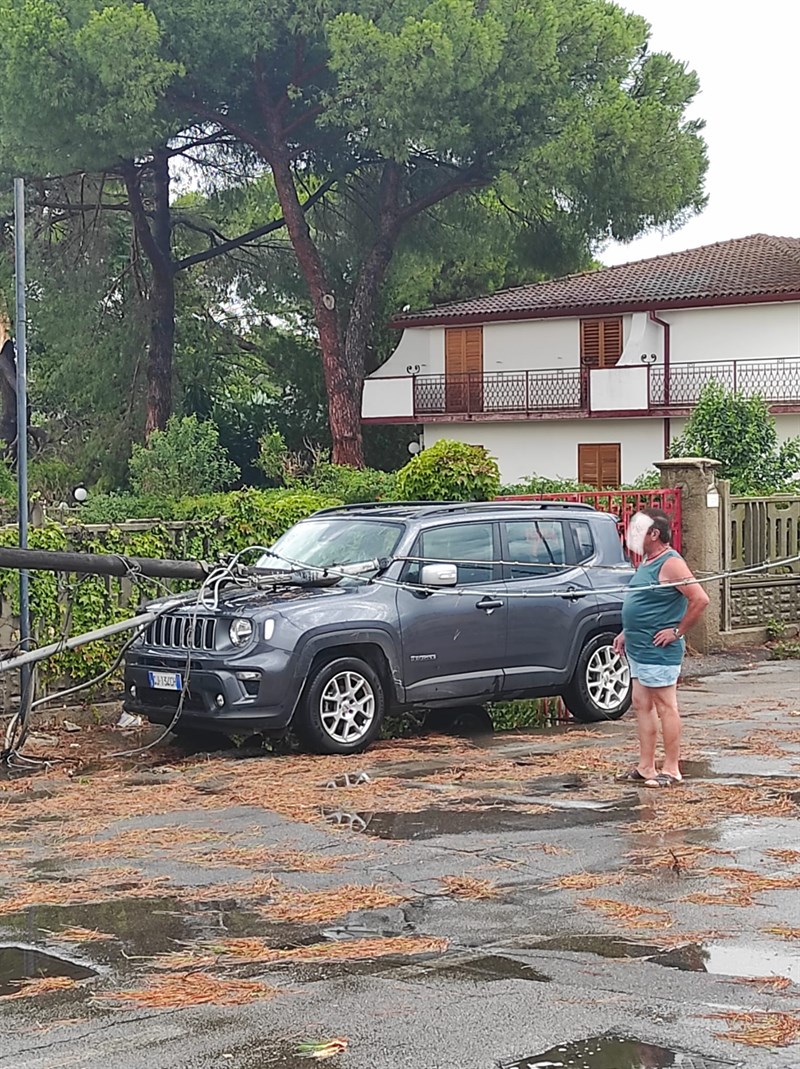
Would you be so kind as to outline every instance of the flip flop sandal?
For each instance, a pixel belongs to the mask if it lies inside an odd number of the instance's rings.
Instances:
[[[654,789],[667,788],[679,785],[682,781],[678,780],[670,775],[665,773],[660,773],[655,779],[646,780],[644,784],[645,787]]]
[[[649,782],[638,770],[635,766],[626,772],[618,774],[615,778],[617,782],[631,782],[644,784],[644,783]]]

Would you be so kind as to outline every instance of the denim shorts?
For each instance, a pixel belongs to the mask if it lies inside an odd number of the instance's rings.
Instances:
[[[638,680],[641,685],[650,688],[658,688],[671,686],[677,684],[681,671],[681,664],[671,665],[642,664],[635,661],[630,655],[626,654],[631,677]]]

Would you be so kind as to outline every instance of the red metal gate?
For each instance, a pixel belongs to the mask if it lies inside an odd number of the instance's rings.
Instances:
[[[523,495],[510,495],[500,497],[496,500],[513,501],[540,500],[579,502],[591,505],[599,511],[610,513],[618,517],[621,538],[623,539],[631,518],[637,511],[647,508],[662,509],[670,518],[672,526],[674,548],[680,553],[682,548],[681,531],[681,490],[677,488],[634,491],[630,490],[605,490],[564,493],[547,493]]]

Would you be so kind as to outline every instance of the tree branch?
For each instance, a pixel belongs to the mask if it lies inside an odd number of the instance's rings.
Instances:
[[[197,264],[202,263],[239,248],[269,234],[281,229],[285,226],[285,219],[282,217],[278,219],[239,236],[175,262],[174,267],[176,271],[184,270]],[[338,180],[337,177],[330,177],[312,194],[301,204],[301,211],[306,212],[323,198],[334,186]]]
[[[402,209],[399,216],[401,224],[405,222],[452,195],[463,190],[480,188],[485,186],[491,181],[488,177],[480,175],[477,170],[470,169],[447,181],[425,195],[411,202]]]

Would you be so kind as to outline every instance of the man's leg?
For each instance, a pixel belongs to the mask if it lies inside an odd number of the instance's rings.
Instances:
[[[664,744],[665,757],[662,770],[666,774],[676,779],[681,780],[680,762],[681,723],[677,698],[677,684],[668,687],[652,688],[651,693],[657,715],[660,720]]]
[[[652,695],[652,691],[640,683],[638,679],[633,679],[632,704],[636,718],[637,730],[640,753],[637,768],[640,774],[647,779],[655,779],[657,772],[655,765],[655,755],[658,732],[658,718]]]

